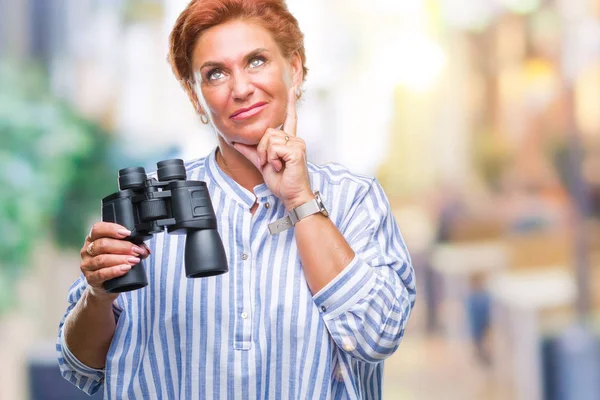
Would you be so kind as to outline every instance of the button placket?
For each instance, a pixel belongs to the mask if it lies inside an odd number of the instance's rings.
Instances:
[[[252,288],[248,285],[249,289],[248,293],[243,297],[246,299],[244,306],[246,307],[247,304],[252,302],[250,301],[246,300],[251,298],[251,296]],[[249,318],[249,314],[246,310],[248,309],[246,308],[240,314],[240,316],[243,320],[247,320]],[[242,253],[241,258],[244,261],[248,261],[249,257],[250,258],[248,254],[246,253]],[[248,268],[247,266],[243,268]],[[246,287],[246,286],[247,285],[243,286]]]
[[[251,318],[252,300],[253,295],[251,282],[252,274],[252,256],[250,244],[251,231],[253,220],[249,213],[243,223],[243,231],[241,239],[242,246],[239,250],[238,267],[237,271],[239,275],[239,289],[237,303],[237,311],[235,321],[236,338],[235,339],[234,348],[240,350],[249,350],[252,346],[252,322]]]

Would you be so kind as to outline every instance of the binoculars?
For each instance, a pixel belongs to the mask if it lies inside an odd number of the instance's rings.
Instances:
[[[151,238],[153,234],[164,232],[165,228],[169,234],[185,234],[186,238],[184,259],[186,276],[192,278],[215,276],[228,272],[228,265],[224,248],[217,229],[217,221],[206,184],[202,181],[186,180],[186,171],[181,159],[172,159],[158,162],[157,177],[149,179],[143,167],[133,167],[119,170],[118,179],[119,191],[102,199],[102,221],[120,224],[132,232],[126,240],[138,244]],[[103,286],[106,291],[113,293],[120,293],[139,289],[148,285],[143,261],[134,266],[123,276],[106,281]]]

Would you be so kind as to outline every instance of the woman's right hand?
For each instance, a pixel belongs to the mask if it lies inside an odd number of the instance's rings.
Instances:
[[[114,300],[120,295],[116,293],[110,293],[104,290],[103,285],[105,281],[125,275],[133,266],[139,263],[141,259],[147,258],[150,252],[145,244],[137,245],[123,239],[132,233],[119,224],[104,222],[97,222],[93,226],[80,252],[81,260],[80,268],[87,281],[90,294],[100,299]]]

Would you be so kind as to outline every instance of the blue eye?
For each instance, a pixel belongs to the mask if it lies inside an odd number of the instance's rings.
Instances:
[[[250,64],[249,62],[250,67],[255,68],[260,66],[264,64],[265,62],[265,58],[260,56],[252,59],[251,58]]]
[[[214,80],[222,79],[224,75],[222,71],[218,69],[214,69],[214,70],[209,71],[207,75],[207,80],[211,81]]]

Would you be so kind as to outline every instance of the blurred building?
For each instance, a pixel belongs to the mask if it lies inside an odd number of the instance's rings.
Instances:
[[[600,305],[600,0],[288,0],[288,4],[304,32],[309,72],[299,113],[299,134],[306,140],[310,159],[318,163],[339,162],[354,171],[377,176],[387,193],[417,269],[420,297],[399,353],[387,362],[385,398],[459,399],[572,399],[556,389],[562,373],[554,364],[561,353],[556,346],[583,313],[598,338]],[[0,63],[17,60],[28,65],[37,64],[47,71],[53,95],[73,105],[80,114],[101,124],[117,141],[126,158],[151,164],[160,157],[177,155],[187,159],[204,156],[216,143],[213,131],[202,125],[167,64],[168,32],[189,0],[0,0]],[[27,388],[26,356],[41,343],[51,347],[57,321],[64,309],[66,289],[76,274],[77,255],[56,250],[50,238],[36,249],[29,276],[18,284],[25,300],[25,308],[0,317],[0,339],[13,340],[0,358],[0,397],[24,398]],[[56,270],[47,269],[47,259],[56,260]]]

